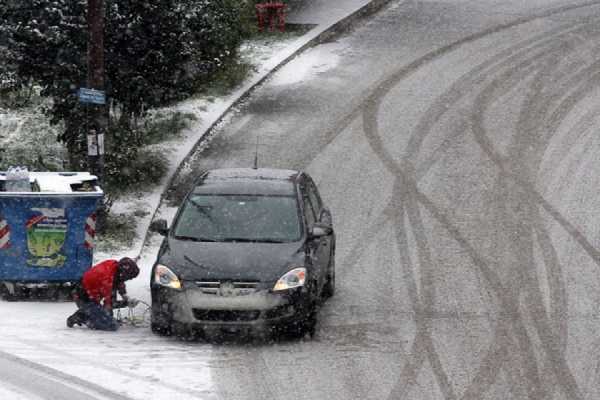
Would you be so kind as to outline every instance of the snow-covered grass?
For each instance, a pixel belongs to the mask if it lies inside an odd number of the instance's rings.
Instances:
[[[40,400],[42,399],[36,396],[34,397],[29,393],[23,389],[3,382],[3,386],[0,386],[0,398],[4,399],[19,400]]]
[[[57,137],[61,129],[61,126],[52,126],[42,112],[40,103],[35,102],[30,106],[22,109],[12,110],[0,108],[0,170],[6,170],[9,166],[26,165],[31,169],[44,170],[61,170],[66,156],[66,151],[63,145],[57,142]]]

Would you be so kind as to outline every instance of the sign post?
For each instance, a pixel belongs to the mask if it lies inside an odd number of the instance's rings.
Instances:
[[[95,130],[90,130],[90,131],[87,137],[88,156],[92,156],[95,157],[104,155],[104,134],[100,133],[99,135]]]
[[[92,89],[88,88],[80,88],[78,93],[79,101],[82,103],[92,104],[99,105],[105,105],[106,101],[105,92],[101,90]]]

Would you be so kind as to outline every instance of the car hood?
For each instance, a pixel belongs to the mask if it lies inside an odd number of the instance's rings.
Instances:
[[[301,242],[287,243],[250,243],[216,242],[199,242],[183,241],[168,237],[167,246],[158,262],[168,267],[183,280],[236,280],[270,282],[276,281],[293,266],[304,266],[305,253]]]

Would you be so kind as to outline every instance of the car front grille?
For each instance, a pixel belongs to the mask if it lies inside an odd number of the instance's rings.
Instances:
[[[193,312],[194,316],[197,320],[204,321],[236,322],[244,322],[253,321],[259,318],[260,314],[260,310],[210,310],[193,308]]]
[[[258,290],[259,282],[257,281],[196,281],[195,284],[204,294],[208,294],[224,296],[239,296],[251,294]]]

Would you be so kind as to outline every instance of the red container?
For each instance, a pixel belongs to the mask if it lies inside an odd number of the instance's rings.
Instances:
[[[266,23],[268,23],[270,32],[274,30],[276,24],[281,32],[285,32],[285,4],[280,2],[268,2],[266,3],[262,3],[256,4],[256,11],[257,15],[258,27],[259,31],[263,31]]]

